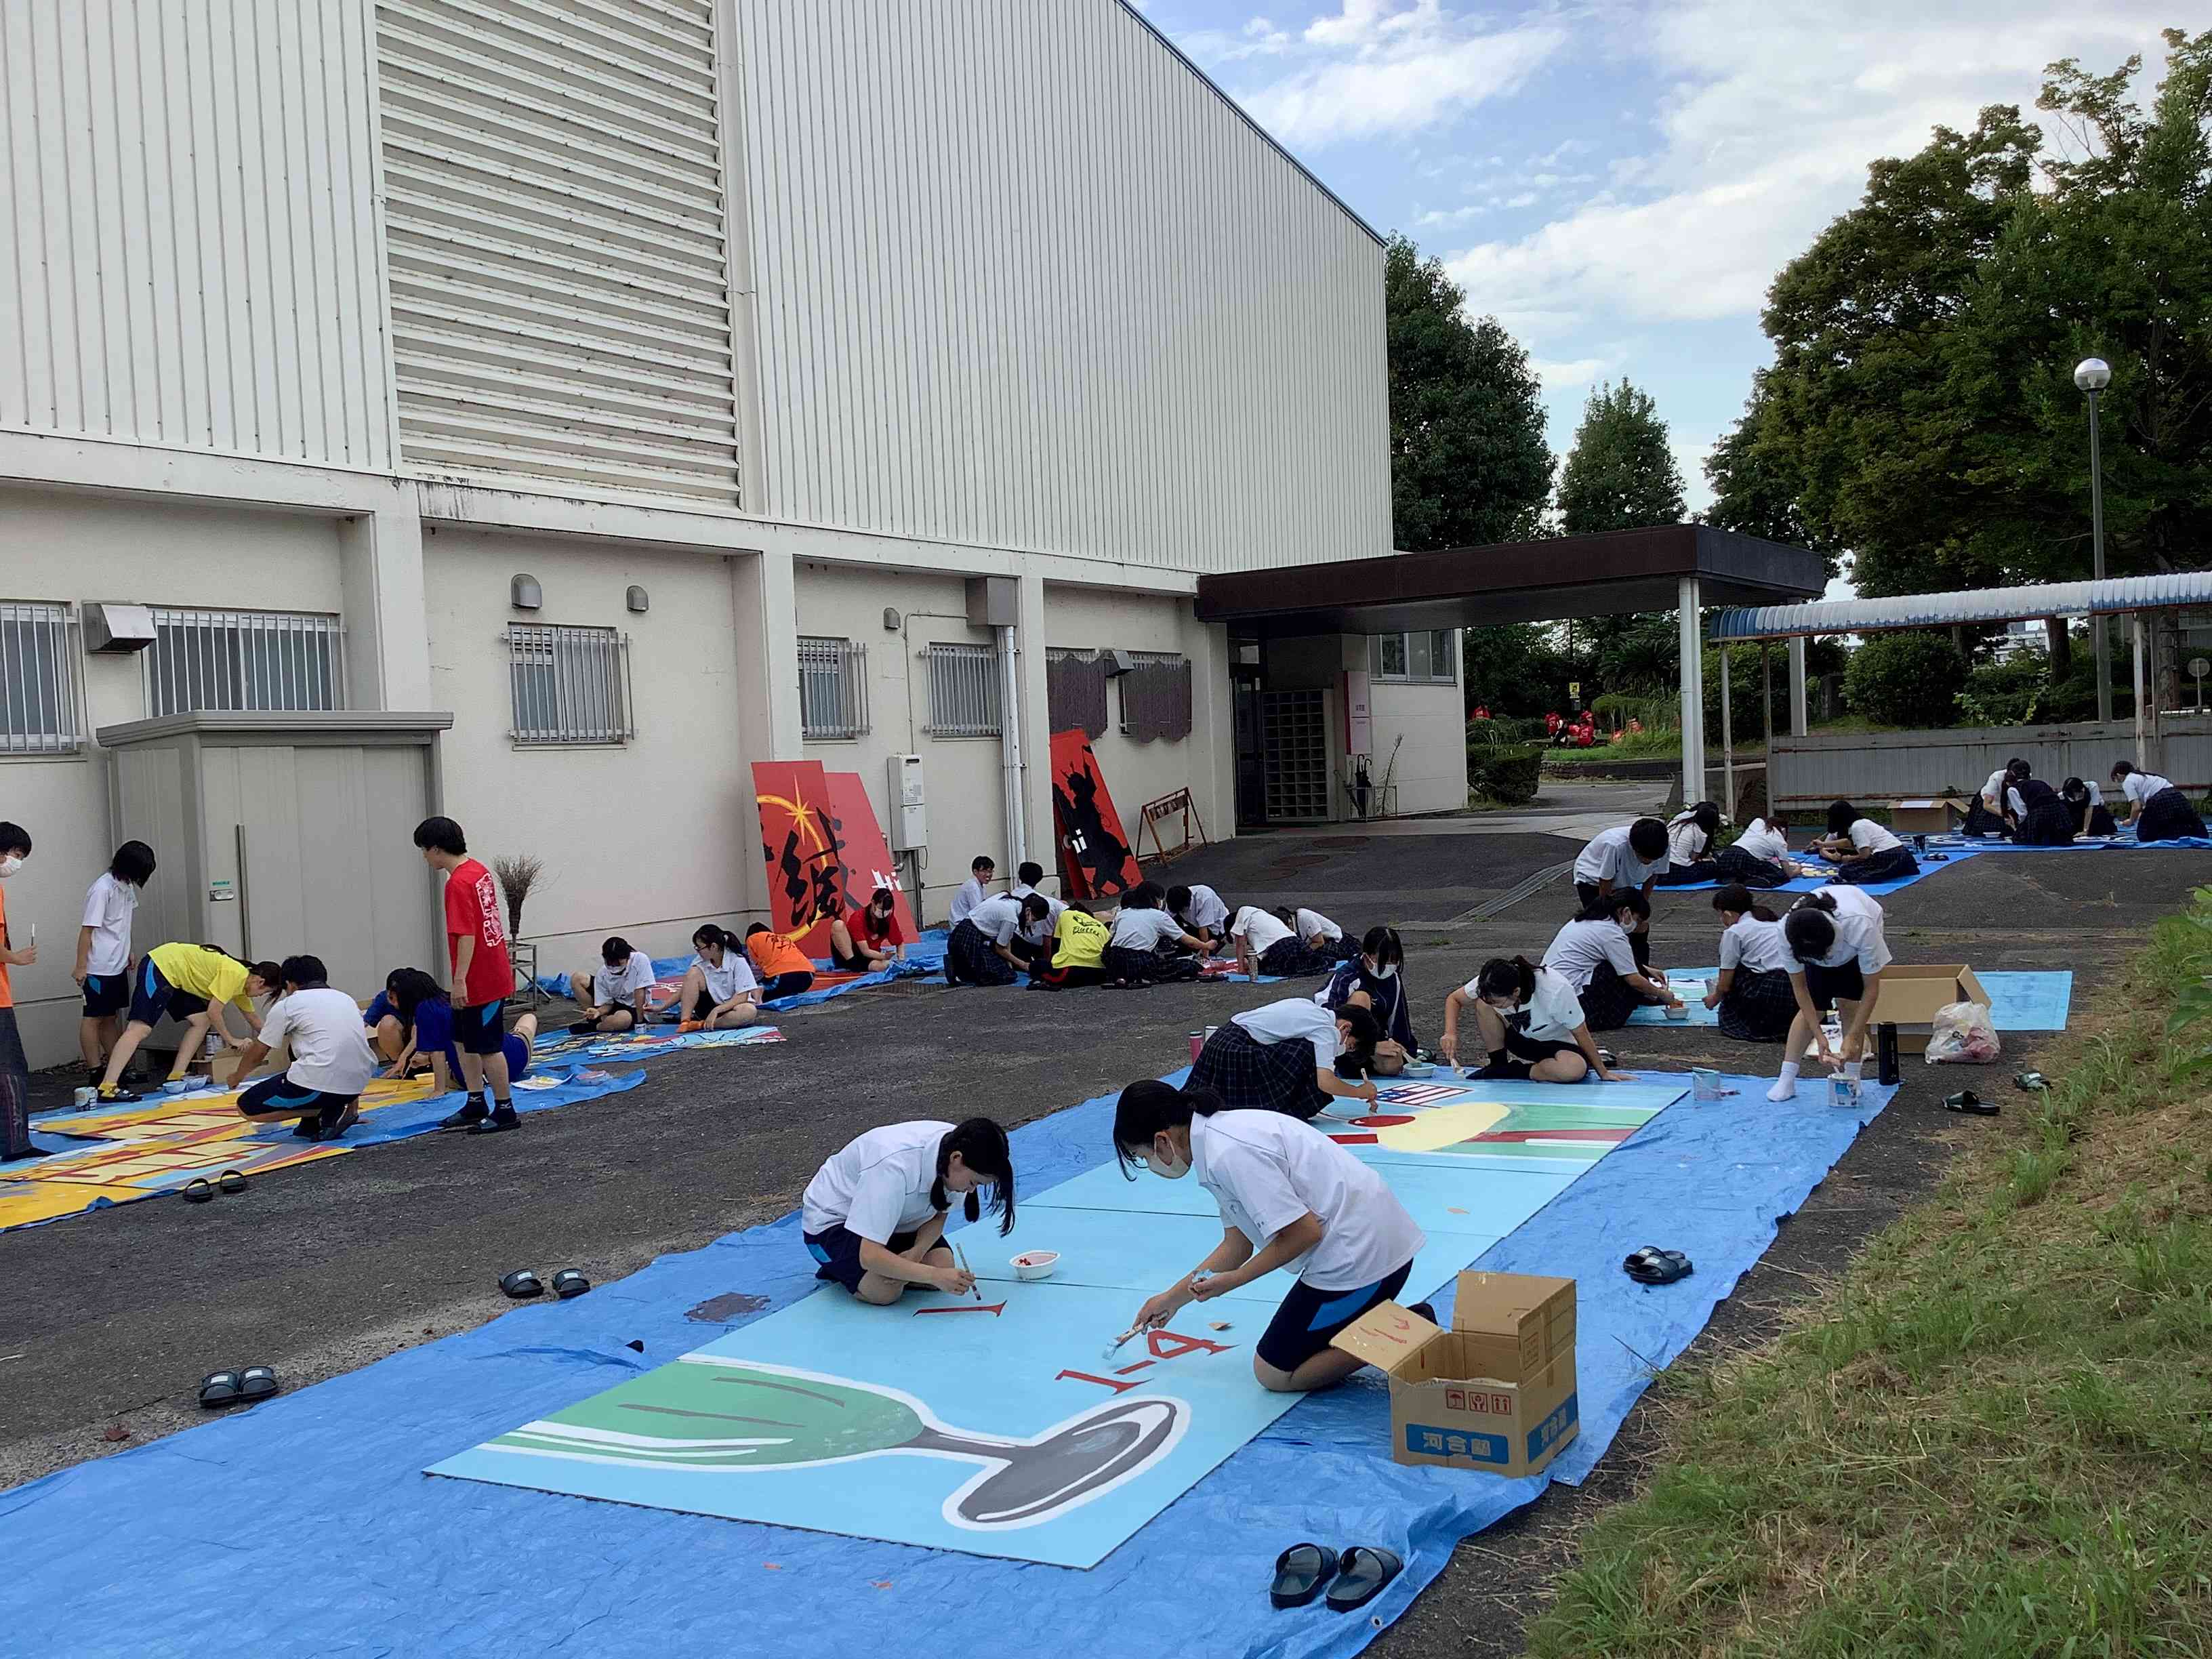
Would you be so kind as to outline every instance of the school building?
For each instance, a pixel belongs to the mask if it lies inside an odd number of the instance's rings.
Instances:
[[[23,0],[0,9],[0,184],[12,236],[0,258],[0,808],[38,848],[5,895],[18,943],[40,921],[41,961],[14,976],[33,1064],[75,1052],[71,954],[82,894],[118,838],[146,832],[161,858],[136,943],[189,936],[261,957],[312,948],[351,989],[434,951],[434,889],[406,838],[425,805],[459,818],[476,851],[544,860],[521,930],[544,969],[582,965],[608,933],[676,955],[696,923],[765,914],[751,763],[805,757],[860,776],[887,830],[895,767],[920,787],[903,874],[933,920],[977,851],[1054,865],[1048,734],[1082,723],[1131,832],[1139,804],[1188,787],[1206,829],[1351,817],[1357,740],[1401,814],[1460,807],[1466,793],[1456,635],[1446,629],[1278,638],[1197,617],[1199,579],[1386,556],[1391,550],[1382,247],[1377,237],[1121,0],[844,5],[786,0]]]

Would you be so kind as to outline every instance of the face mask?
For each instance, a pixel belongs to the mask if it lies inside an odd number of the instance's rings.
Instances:
[[[1147,1148],[1141,1155],[1142,1161],[1151,1172],[1164,1178],[1173,1179],[1179,1178],[1187,1173],[1190,1167],[1188,1163],[1162,1157],[1156,1148]]]
[[[0,878],[9,878],[18,872],[22,866],[23,860],[19,855],[10,854],[0,860]]]
[[[1370,969],[1370,972],[1373,977],[1379,981],[1387,981],[1394,978],[1397,972],[1397,967],[1395,963]]]

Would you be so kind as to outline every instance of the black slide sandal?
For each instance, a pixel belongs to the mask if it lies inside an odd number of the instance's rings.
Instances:
[[[202,1407],[212,1409],[234,1404],[243,1397],[239,1373],[230,1370],[219,1370],[204,1377],[198,1390],[198,1403]]]
[[[1340,1564],[1336,1551],[1310,1541],[1293,1545],[1279,1555],[1270,1595],[1272,1605],[1279,1610],[1310,1605],[1335,1576]]]
[[[257,1364],[246,1368],[239,1374],[240,1399],[249,1403],[270,1397],[279,1391],[280,1382],[274,1368],[264,1364]]]
[[[228,1169],[220,1172],[216,1182],[222,1194],[233,1195],[244,1192],[249,1185],[248,1179],[243,1172],[235,1169]]]
[[[512,1299],[527,1299],[542,1294],[544,1288],[533,1272],[526,1268],[512,1270],[498,1280],[499,1288]]]
[[[1353,1612],[1370,1602],[1404,1569],[1401,1559],[1391,1551],[1356,1546],[1343,1553],[1340,1573],[1327,1592],[1327,1604],[1331,1610],[1341,1613]]]
[[[1970,1089],[1959,1091],[1946,1097],[1942,1104],[1948,1111],[1981,1115],[1998,1115],[2001,1109],[1996,1103],[1984,1102],[1976,1092]]]
[[[589,1279],[579,1270],[570,1268],[558,1271],[552,1278],[550,1287],[560,1299],[571,1299],[587,1292],[592,1287]]]
[[[204,1176],[195,1176],[181,1188],[180,1196],[188,1203],[205,1203],[212,1200],[216,1195],[215,1186]]]
[[[1644,1246],[1624,1261],[1624,1271],[1641,1283],[1657,1285],[1671,1285],[1693,1272],[1692,1262],[1684,1253]]]

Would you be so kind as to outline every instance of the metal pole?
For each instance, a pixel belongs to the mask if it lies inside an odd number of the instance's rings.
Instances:
[[[1790,684],[1790,732],[1793,736],[1805,736],[1808,729],[1807,686],[1807,636],[1798,635],[1790,638],[1786,644]]]
[[[2143,612],[2138,611],[2132,615],[2134,717],[2136,744],[2136,764],[2146,772],[2151,769],[2148,706],[2150,699],[2147,692],[2145,660],[2148,629]]]
[[[1721,645],[1719,684],[1721,708],[1724,790],[1723,806],[1724,815],[1732,820],[1735,809],[1735,791],[1734,781],[1729,647],[1724,641]]]
[[[1016,869],[1027,857],[1022,781],[1024,763],[1020,740],[1020,710],[1017,664],[1017,629],[1004,626],[999,629],[1001,685],[1001,741],[1003,793],[1009,864]]]
[[[2100,583],[2106,576],[2102,507],[2098,389],[2087,391],[2093,519],[2093,576]],[[2098,720],[2109,722],[2112,718],[2109,628],[2106,617],[2093,611],[2092,618],[2096,675]]]
[[[1678,633],[1681,714],[1683,805],[1686,809],[1702,798],[1705,781],[1705,737],[1702,688],[1702,651],[1699,579],[1694,575],[1682,575],[1678,581]]]

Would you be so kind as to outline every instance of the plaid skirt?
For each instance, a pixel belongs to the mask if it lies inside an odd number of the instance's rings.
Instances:
[[[1313,951],[1294,937],[1278,941],[1260,956],[1256,965],[1262,975],[1285,978],[1306,977],[1333,973],[1340,959],[1324,952]],[[1353,946],[1353,953],[1358,955],[1358,946]]]
[[[1670,865],[1655,878],[1655,887],[1689,886],[1719,879],[1717,859],[1698,860],[1689,865]]]
[[[1321,1110],[1327,1099],[1317,1084],[1313,1048],[1303,1039],[1287,1039],[1270,1044],[1261,1042],[1234,1022],[1222,1024],[1203,1047],[1185,1087],[1208,1090],[1219,1096],[1228,1109],[1276,1111],[1308,1121]]]
[[[1758,1042],[1780,1042],[1785,1038],[1797,1011],[1790,975],[1784,970],[1751,971],[1740,969],[1735,970],[1730,992],[1717,1006],[1718,1028],[1723,1036],[1737,1040]]]
[[[1779,886],[1789,878],[1781,867],[1733,845],[1721,850],[1713,860],[1715,878],[1723,883],[1739,883],[1751,889],[1769,889]]]
[[[2189,799],[2179,788],[2169,787],[2151,797],[2143,805],[2138,816],[2136,831],[2139,842],[2205,836],[2208,830]]]
[[[1919,874],[1920,868],[1911,848],[1902,845],[1838,866],[1834,881],[1850,884],[1864,885],[1901,879]]]
[[[2063,802],[2052,798],[2031,809],[2014,837],[2017,845],[2054,847],[2071,845],[2076,831],[2075,815]]]
[[[1610,963],[1599,963],[1589,984],[1577,993],[1587,1025],[1594,1032],[1618,1030],[1626,1026],[1632,1012],[1647,1000],[1620,975]]]
[[[972,922],[963,920],[952,932],[948,941],[946,963],[948,981],[954,983],[965,982],[985,986],[1001,986],[1015,984],[1018,975],[1014,966],[998,955],[991,943]]]
[[[1977,836],[2003,836],[2008,833],[2008,826],[2002,816],[1989,810],[1978,794],[1970,805],[1960,830],[1964,835]]]

